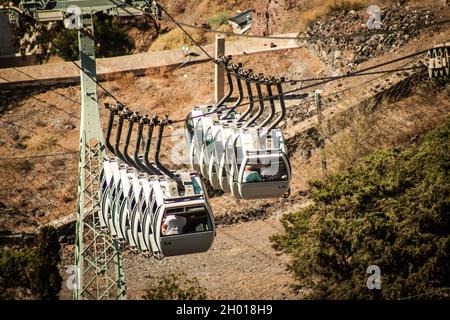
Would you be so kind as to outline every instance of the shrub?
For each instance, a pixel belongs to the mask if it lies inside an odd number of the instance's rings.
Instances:
[[[171,273],[165,275],[159,280],[155,277],[147,277],[151,279],[152,283],[146,293],[146,294],[141,297],[146,300],[203,300],[207,298],[205,288],[200,286],[197,278],[187,279],[185,274],[178,275]]]
[[[326,16],[331,15],[337,12],[342,11],[359,10],[371,4],[376,4],[381,1],[353,0],[328,0],[324,1],[310,0],[306,0],[300,8],[301,10],[299,18],[305,28],[315,21],[322,17]]]
[[[159,36],[154,42],[151,46],[150,50],[153,51],[167,50],[176,49],[180,49],[184,45],[188,45],[192,47],[196,44],[188,37],[186,35],[183,31],[177,28]],[[194,40],[201,43],[205,40],[205,35],[203,31],[195,30],[190,33]]]
[[[45,134],[38,135],[34,135],[31,137],[25,142],[26,148],[35,151],[35,150],[40,151],[46,150],[50,148],[55,147],[57,144],[57,138],[53,135],[49,133],[43,133]]]
[[[395,149],[375,152],[344,172],[331,177],[325,182],[316,181],[311,183],[314,204],[298,212],[284,216],[281,221],[286,231],[271,238],[274,247],[292,255],[293,259],[289,267],[295,277],[294,290],[309,289],[308,298],[329,299],[396,299],[408,296],[421,295],[425,298],[439,298],[448,297],[448,290],[438,291],[450,286],[450,127],[450,117],[445,123],[425,136],[422,143],[401,151]],[[381,290],[368,290],[366,286],[367,268],[371,265],[378,265],[381,270]],[[439,291],[431,296],[427,293]]]
[[[62,277],[60,276],[58,266],[60,262],[60,245],[58,239],[57,232],[54,227],[43,227],[39,233],[37,249],[36,250],[34,263],[35,267],[32,278],[31,285],[31,289],[38,299],[45,300],[54,300],[58,299],[58,294],[61,289]]]
[[[60,263],[59,244],[56,231],[53,227],[45,227],[40,230],[36,248],[32,248],[12,249],[8,250],[0,249],[0,299],[14,299],[18,298],[18,294],[23,289],[31,291],[32,295],[36,298],[45,300],[58,299],[58,294],[61,288],[62,278],[59,273],[58,264]]]
[[[224,12],[220,12],[211,17],[209,17],[206,21],[209,26],[214,29],[219,27],[220,26],[227,24],[227,21],[230,16],[228,12],[222,11]]]
[[[94,18],[94,32],[96,44],[95,50],[95,54],[97,58],[117,56],[128,54],[134,49],[134,43],[129,37],[126,31],[126,28],[121,26],[116,19],[107,15],[97,14]],[[57,47],[62,49],[62,51],[55,50],[57,49],[53,47],[51,53],[59,55],[66,60],[75,60],[79,59],[78,34],[76,30],[68,30],[59,22],[54,29],[55,36],[53,40]]]
[[[45,34],[37,33],[29,22],[23,21],[17,30],[17,45],[23,54],[28,49],[35,48],[37,57],[39,61],[45,61],[51,54],[55,54],[66,60],[79,60],[78,33],[76,29],[66,29],[61,21],[41,27],[47,30]],[[96,58],[109,57],[128,54],[134,49],[134,42],[128,35],[126,27],[120,25],[117,18],[111,17],[105,14],[98,13],[94,18],[94,32],[96,44],[95,49]],[[19,39],[25,39],[25,35],[29,36],[36,34],[34,41],[24,41]],[[51,45],[48,38],[51,33],[52,40],[57,48]]]
[[[0,299],[2,300],[15,298],[15,293],[13,289],[20,287],[30,288],[30,276],[32,272],[31,266],[34,259],[34,252],[31,250],[0,250]]]
[[[26,159],[19,159],[15,161],[13,168],[14,166],[15,170],[21,173],[28,173],[32,170],[34,166],[32,162],[30,160]]]

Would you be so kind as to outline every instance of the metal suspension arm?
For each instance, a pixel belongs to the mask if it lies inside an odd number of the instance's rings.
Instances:
[[[261,79],[263,78],[263,74],[260,74],[259,77],[254,77],[254,79],[257,91],[259,107],[258,111],[255,114],[244,126],[244,128],[248,128],[251,124],[256,123],[256,120],[260,118],[264,111],[264,102],[261,87]]]
[[[254,103],[253,96],[250,79],[252,75],[252,69],[247,70],[249,71],[243,73],[243,75],[242,75],[245,80],[246,87],[249,100],[249,106],[245,112],[238,118],[237,122],[243,122],[248,115],[250,115],[253,109]]]
[[[117,129],[116,134],[114,148],[116,156],[125,163],[131,166],[132,166],[132,163],[129,163],[120,149],[120,146],[122,131],[125,118],[126,120],[132,112],[128,109],[126,107],[120,112],[119,113],[119,120]]]
[[[106,128],[105,140],[105,144],[107,148],[110,152],[114,153],[114,149],[110,141],[114,119],[116,112],[114,109],[114,107],[109,105],[109,103],[105,103],[105,108],[109,110],[110,112],[107,129]]]
[[[236,108],[240,105],[243,99],[243,93],[242,84],[238,74],[242,69],[242,65],[240,62],[237,66],[235,65],[232,67],[235,77],[238,89],[238,98],[236,102],[230,107],[228,111],[225,115],[220,118],[222,119],[226,119],[230,116],[232,112],[234,112]]]
[[[120,142],[122,131],[124,118],[121,115],[121,113],[125,110],[122,110],[119,114],[119,118],[117,127],[116,132],[114,147],[114,154],[121,160],[126,163],[125,159],[124,159],[123,155],[120,150],[119,145],[120,147]]]
[[[161,175],[161,171],[156,167],[149,161],[149,153],[150,149],[154,126],[158,123],[157,117],[156,115],[152,117],[152,118],[147,124],[148,128],[146,141],[144,149],[144,156],[143,158],[146,170],[147,173],[151,175]]]
[[[132,134],[134,124],[133,117],[139,117],[138,113],[134,112],[129,112],[127,115],[128,124],[128,128],[124,146],[123,153],[124,157],[129,165],[133,166],[134,167],[139,168],[139,167],[130,156],[128,153],[128,150]]]
[[[138,125],[138,128],[136,138],[135,147],[133,155],[133,159],[137,166],[141,171],[146,172],[146,168],[139,158],[139,151],[142,139],[142,135],[143,129],[145,123],[148,123],[149,119],[148,121],[147,114],[143,116],[133,117],[132,120],[133,121]]]
[[[270,108],[270,113],[268,117],[261,123],[260,127],[264,127],[271,121],[275,114],[275,107],[274,100],[272,96],[272,91],[271,87],[272,85],[270,80],[266,79],[265,84],[266,82],[266,87],[269,100]]]
[[[283,76],[281,79],[280,77],[280,81],[277,81],[276,86],[277,88],[278,98],[280,102],[280,114],[278,118],[269,126],[268,131],[273,129],[277,126],[279,125],[279,124],[284,118],[286,114],[286,110],[283,92],[282,85],[281,83],[285,80]]]

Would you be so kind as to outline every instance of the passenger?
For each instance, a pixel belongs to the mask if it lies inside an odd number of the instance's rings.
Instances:
[[[261,182],[263,181],[261,176],[256,170],[258,169],[254,166],[250,165],[246,165],[245,167],[243,180],[247,183],[257,182]]]
[[[214,140],[212,137],[208,136],[206,139],[206,145],[208,146],[215,141]]]
[[[185,228],[187,221],[188,220],[184,217],[179,215],[168,215],[164,217],[164,218],[162,226],[162,234],[165,236],[182,234],[184,226]]]
[[[196,194],[200,194],[202,192],[202,188],[201,186],[193,176],[191,179],[195,195]]]

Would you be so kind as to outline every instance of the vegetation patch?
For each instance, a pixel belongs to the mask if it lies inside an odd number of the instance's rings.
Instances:
[[[445,123],[426,135],[420,144],[411,146],[403,151],[396,149],[377,151],[364,158],[348,170],[331,177],[325,182],[317,181],[311,182],[314,204],[298,212],[283,216],[282,221],[285,232],[271,237],[274,248],[292,255],[289,269],[295,276],[294,291],[308,289],[307,298],[326,299],[397,299],[419,295],[423,298],[449,298],[450,289],[450,202],[450,117]],[[381,290],[369,290],[366,285],[367,268],[372,265],[378,265],[381,271]]]
[[[209,17],[206,21],[209,26],[214,29],[218,28],[219,27],[228,23],[228,18],[230,17],[230,13],[226,11],[223,11],[218,13],[213,16]]]
[[[30,298],[42,300],[51,300],[58,299],[58,295],[61,288],[62,278],[59,273],[58,266],[60,262],[60,244],[59,244],[56,230],[52,227],[43,227],[39,234],[36,247],[18,249],[0,248],[0,299],[19,299]]]
[[[169,274],[163,275],[162,278],[158,278],[151,276],[146,277],[152,281],[146,294],[141,297],[146,300],[207,300],[206,289],[200,285],[197,278],[188,279],[185,273],[178,274],[170,273]]]
[[[68,29],[64,27],[63,22],[59,21],[37,27],[44,32],[39,32],[33,26],[34,22],[22,20],[16,31],[17,35],[17,40],[16,45],[23,54],[29,51],[33,52],[40,62],[45,61],[52,55],[57,55],[66,60],[79,60],[78,33],[77,29]],[[95,54],[97,58],[108,57],[130,54],[134,48],[134,41],[129,37],[127,27],[122,25],[117,18],[99,13],[93,17],[95,41],[96,41]],[[48,38],[51,34],[51,39]],[[52,46],[51,42],[55,43]]]
[[[151,51],[156,51],[177,49],[181,49],[182,46],[187,45],[192,47],[196,45],[181,29],[177,28],[171,30],[164,34],[159,35],[157,39],[153,43],[150,48]],[[197,42],[203,44],[205,40],[205,32],[199,30],[195,30],[189,32],[193,39]]]
[[[300,13],[299,19],[304,27],[308,27],[312,23],[317,20],[324,17],[332,15],[338,12],[344,11],[347,12],[351,10],[360,10],[372,4],[379,4],[380,1],[356,0],[327,0],[323,1],[313,0],[306,0],[299,9]]]

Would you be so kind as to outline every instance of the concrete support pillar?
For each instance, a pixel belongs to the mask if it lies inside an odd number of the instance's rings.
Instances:
[[[224,66],[221,64],[215,64],[215,102],[217,103],[224,95]],[[224,35],[220,34],[216,34],[215,45],[215,56],[216,60],[219,56],[221,56],[225,55],[225,39]]]

